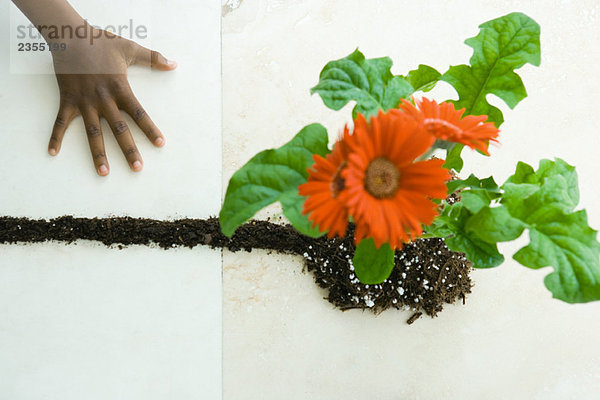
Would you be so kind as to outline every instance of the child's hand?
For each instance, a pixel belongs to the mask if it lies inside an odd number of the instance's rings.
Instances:
[[[94,164],[98,175],[108,176],[109,170],[100,123],[100,117],[107,120],[132,170],[137,171],[142,170],[143,162],[129,129],[122,117],[120,110],[127,112],[155,146],[160,147],[164,145],[165,140],[161,132],[154,124],[134,95],[127,79],[127,67],[134,64],[147,66],[157,70],[168,71],[176,68],[176,64],[169,61],[158,52],[151,51],[131,41],[88,26],[95,40],[74,38],[60,41],[66,44],[66,50],[53,52],[55,70],[60,92],[60,107],[50,140],[48,150],[51,155],[56,155],[60,150],[65,131],[72,120],[79,115],[83,117]]]

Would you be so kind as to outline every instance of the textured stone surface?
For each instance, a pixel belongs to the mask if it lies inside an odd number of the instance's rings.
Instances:
[[[519,244],[501,246],[508,258],[504,265],[494,270],[473,272],[475,286],[465,305],[449,306],[435,319],[423,318],[410,327],[404,324],[410,313],[386,312],[379,316],[353,311],[342,313],[320,298],[326,295],[315,286],[310,275],[302,274],[300,258],[265,254],[224,254],[224,399],[466,399],[589,399],[600,391],[599,303],[571,306],[552,299],[542,282],[547,270],[535,271],[521,267],[509,258]],[[597,42],[600,37],[600,9],[596,1],[412,1],[306,0],[302,1],[246,0],[223,18],[224,145],[223,190],[231,174],[258,151],[283,144],[306,124],[318,121],[326,125],[333,140],[350,117],[350,106],[337,113],[327,110],[318,97],[308,95],[326,61],[346,56],[358,46],[369,58],[388,55],[394,60],[394,73],[403,73],[423,62],[444,71],[450,64],[466,63],[472,52],[462,41],[477,34],[479,23],[519,10],[538,20],[542,28],[542,68],[527,66],[519,71],[530,95],[512,112],[496,98],[489,99],[506,113],[499,146],[493,148],[491,159],[467,152],[465,173],[475,171],[483,177],[493,173],[501,182],[512,173],[518,159],[535,164],[542,158],[560,157],[578,166],[583,206],[588,208],[591,226],[600,227],[600,211],[593,207],[600,198],[596,182],[598,136],[594,117],[600,109]],[[442,83],[431,95],[440,100],[455,97],[453,90]],[[260,215],[278,214],[276,206]]]

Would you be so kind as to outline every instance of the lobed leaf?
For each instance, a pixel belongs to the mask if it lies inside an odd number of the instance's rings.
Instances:
[[[281,203],[284,214],[296,229],[303,234],[316,237],[323,234],[318,230],[313,228],[306,216],[300,213],[305,199],[298,194],[298,186],[306,181],[308,177],[307,169],[313,165],[313,154],[324,156],[328,153],[328,137],[326,129],[321,124],[313,124],[305,127],[289,142],[277,149],[266,150],[256,155],[233,175],[229,182],[223,206],[219,216],[222,231],[226,236],[231,237],[239,226],[251,218],[257,211],[277,201]]]
[[[446,244],[450,250],[464,253],[468,260],[472,262],[474,268],[490,268],[498,266],[504,261],[504,257],[500,254],[495,243],[488,243],[483,240],[474,232],[466,229],[466,224],[473,215],[473,212],[468,209],[462,201],[450,205],[446,205],[441,215],[437,217],[433,224],[425,229],[428,235],[444,238]]]
[[[316,93],[320,95],[325,105],[334,110],[339,110],[351,101],[355,101],[356,105],[353,110],[353,118],[359,113],[367,117],[374,115],[380,110],[387,110],[397,107],[401,99],[409,96],[415,91],[407,79],[401,76],[394,76],[391,72],[392,61],[389,57],[368,59],[357,49],[347,57],[327,63],[320,75],[320,79],[317,85],[311,89],[311,94]]]
[[[492,176],[482,179],[478,178],[472,173],[468,178],[463,180],[459,179],[452,180],[447,183],[449,193],[453,193],[453,192],[467,188],[478,189],[483,189],[488,191],[492,193],[500,194],[501,192],[499,187]]]
[[[467,220],[465,227],[466,230],[474,233],[483,240],[489,243],[493,243],[511,241],[521,236],[527,225],[517,218],[513,218],[505,207],[482,207],[474,216]]]
[[[600,272],[599,253],[596,240],[597,232],[588,226],[587,215],[584,210],[573,213],[566,213],[559,206],[550,220],[544,221],[537,219],[535,225],[529,227],[530,244],[517,252],[513,257],[517,261],[523,265],[531,268],[554,267],[554,271],[545,277],[544,282],[546,286],[552,293],[554,297],[569,303],[582,303],[591,301],[600,300]]]
[[[510,201],[512,197],[517,197],[515,192],[523,192],[528,191],[537,192],[535,197],[529,199],[531,207],[540,206],[550,203],[557,203],[563,205],[566,211],[573,211],[579,202],[579,196],[578,180],[575,168],[561,159],[557,159],[553,161],[545,159],[540,161],[538,170],[536,171],[530,166],[522,162],[518,163],[516,171],[507,181],[503,187],[506,193],[507,201]],[[530,202],[536,201],[536,205]]]
[[[579,199],[576,170],[561,159],[553,160],[542,160],[537,171],[525,163],[519,163],[515,172],[502,187],[504,194],[500,207],[485,206],[467,220],[464,228],[490,244],[512,240],[520,236],[525,229],[529,230],[530,243],[515,254],[514,259],[525,266],[532,268],[553,267],[555,271],[546,276],[544,281],[547,288],[552,292],[554,297],[569,303],[578,303],[600,300],[600,245],[596,238],[597,232],[588,226],[586,211],[574,211]]]
[[[491,176],[484,179],[478,179],[475,175],[471,174],[467,179],[463,180],[458,179],[447,182],[448,193],[454,193],[460,190],[461,203],[470,211],[474,213],[478,212],[483,207],[489,205],[493,201],[499,198],[502,194],[500,189],[494,180]]]
[[[452,85],[457,90],[459,101],[453,101],[457,109],[465,108],[465,115],[488,115],[488,120],[495,123],[498,128],[503,123],[504,119],[501,111],[488,102],[486,96],[492,94],[500,98],[512,109],[528,95],[520,77],[514,71],[528,63],[538,67],[541,61],[540,42],[540,27],[533,19],[522,13],[512,13],[480,25],[480,31],[478,35],[465,41],[467,45],[473,48],[473,54],[470,60],[470,65],[464,65],[452,66],[440,79]],[[452,165],[458,166],[458,172],[462,167],[456,160],[462,150],[462,146],[454,150]]]
[[[442,76],[438,71],[431,67],[426,65],[420,64],[417,69],[409,72],[406,78],[409,83],[413,88],[413,92],[420,91],[427,92],[433,89]]]

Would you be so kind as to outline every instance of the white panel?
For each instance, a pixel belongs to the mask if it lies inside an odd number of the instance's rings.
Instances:
[[[0,246],[0,399],[20,400],[143,399],[221,399],[221,252],[202,248],[166,250],[138,246],[120,250],[80,241],[75,245],[56,244]],[[96,176],[81,119],[76,119],[66,134],[60,156],[53,158],[47,154],[47,145],[58,106],[58,90],[48,53],[29,56],[29,65],[36,73],[26,68],[10,72],[10,66],[19,66],[19,55],[10,47],[15,27],[23,18],[10,2],[0,3],[0,146],[0,215],[48,218],[67,214],[85,217],[123,215],[161,219],[181,217],[207,217],[218,213],[221,197],[221,156],[220,5],[214,1],[112,0],[102,1],[74,0],[70,2],[90,23],[102,26],[132,23],[148,27],[149,38],[141,41],[180,64],[174,72],[156,72],[137,67],[130,68],[129,79],[136,96],[167,138],[165,148],[155,149],[133,122],[129,124],[145,163],[143,173],[131,172],[106,123],[103,128],[111,172],[107,179]]]

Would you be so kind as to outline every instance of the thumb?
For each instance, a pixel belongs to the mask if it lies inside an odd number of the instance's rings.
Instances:
[[[157,70],[164,71],[169,71],[173,70],[177,68],[177,63],[169,60],[160,53],[158,52],[136,44],[134,51],[133,64],[143,66],[150,67]]]

